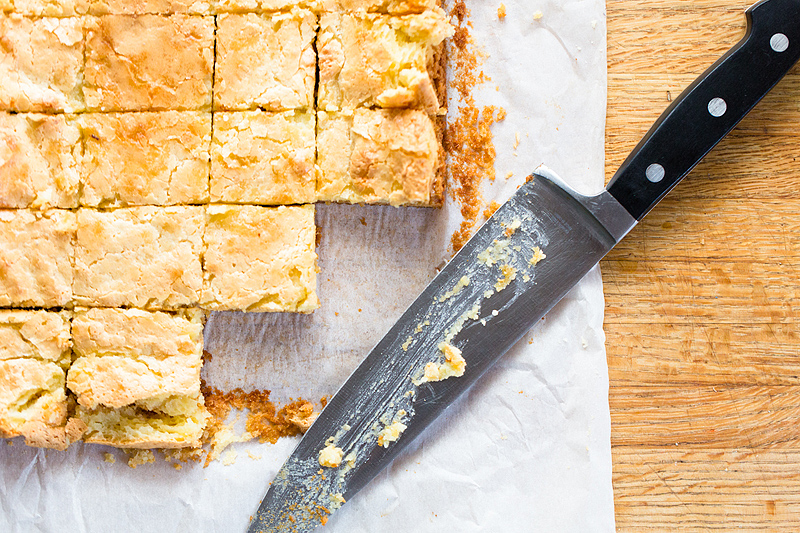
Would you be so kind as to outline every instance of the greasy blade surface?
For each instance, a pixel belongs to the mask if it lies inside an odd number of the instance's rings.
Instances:
[[[443,269],[333,397],[276,476],[251,525],[249,532],[308,532],[327,520],[327,516],[364,486],[453,401],[468,388],[582,278],[617,242],[573,196],[546,178],[537,176],[518,190]],[[465,375],[434,382],[423,382],[426,363],[443,363],[442,342],[460,349],[466,362]],[[318,456],[327,443],[343,450],[344,457],[338,468],[321,467]],[[378,444],[380,431],[397,421],[407,426],[397,441]],[[536,262],[538,248],[547,256]]]

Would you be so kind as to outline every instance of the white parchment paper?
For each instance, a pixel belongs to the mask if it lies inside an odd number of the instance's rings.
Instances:
[[[326,532],[457,532],[614,531],[607,374],[602,327],[603,301],[600,273],[595,269],[476,386],[454,405],[379,477],[330,519]],[[206,331],[206,347],[215,356],[204,371],[208,382],[219,388],[270,389],[276,401],[300,397],[314,400],[332,394],[447,259],[450,234],[460,221],[457,207],[450,202],[441,210],[346,206],[318,206],[317,223],[321,227],[319,292],[323,308],[309,316],[218,313],[211,316]],[[508,14],[503,22],[497,19],[498,2],[471,1],[472,37],[488,55],[483,69],[493,80],[476,91],[479,103],[503,105],[509,116],[495,127],[498,179],[484,190],[485,201],[506,199],[530,172],[544,162],[582,192],[598,191],[603,183],[603,139],[606,94],[605,5],[601,0],[504,0]],[[0,444],[0,532],[244,532],[270,481],[298,441],[286,438],[275,445],[237,444],[235,464],[186,465],[179,471],[163,461],[130,469],[122,452],[101,446],[77,445],[64,453],[26,448],[19,440]],[[107,451],[118,457],[114,465],[102,459]]]

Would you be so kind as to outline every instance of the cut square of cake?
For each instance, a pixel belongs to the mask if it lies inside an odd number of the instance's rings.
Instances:
[[[75,359],[68,372],[67,385],[77,398],[78,406],[77,416],[87,425],[84,441],[121,447],[134,448],[199,446],[206,418],[200,387],[203,341],[203,312],[194,308],[176,313],[151,312],[134,309],[77,309],[72,324]]]
[[[26,308],[31,307],[48,308],[69,306],[72,302],[73,262],[74,241],[77,227],[75,213],[63,210],[36,211],[21,209],[11,210],[0,210],[0,307]]]
[[[293,312],[308,313],[320,307],[316,292],[316,265],[314,211],[314,205],[269,207],[225,205],[212,205],[208,208],[208,225],[206,230],[204,262],[205,272],[201,307],[211,310],[236,310],[262,312]]]
[[[201,264],[202,238],[205,222],[204,207],[194,206],[153,207],[144,206],[103,211],[83,208],[77,211],[77,233],[75,249],[74,299],[77,305],[105,307],[133,307],[145,309],[171,309],[196,306],[202,286],[202,269]]]
[[[422,110],[358,109],[352,114],[318,112],[318,164],[320,171],[317,186],[318,200],[325,201],[376,204],[435,206],[441,204],[443,191],[443,153],[434,121]]]
[[[0,15],[0,110],[22,112],[76,112],[85,108],[81,87],[84,55],[83,20],[78,18],[29,18],[14,14]]]
[[[314,203],[316,175],[315,168],[315,117],[312,111],[291,111],[280,113],[273,113],[261,111],[242,112],[215,112],[214,133],[211,151],[212,155],[211,172],[211,202],[270,205]]]
[[[152,15],[107,15],[87,18],[87,30],[84,92],[88,109],[96,111],[176,110],[201,110],[210,108],[211,100],[214,45],[214,17],[179,15],[162,16]]]
[[[439,63],[441,43],[454,31],[439,8],[421,14],[400,16],[359,13],[326,13],[321,16],[317,46],[319,53],[319,82],[318,109],[325,111],[351,110],[358,107],[419,108],[433,114],[438,113],[443,101],[444,76]]]
[[[207,203],[209,198],[209,186],[211,126],[211,114],[207,112],[189,112],[167,111],[162,112],[107,113],[89,114],[81,116],[81,126],[85,147],[81,175],[82,187],[80,205],[106,207],[137,205],[182,205]]]
[[[214,107],[219,110],[247,110],[259,108],[270,111],[278,111],[313,108],[316,67],[316,55],[312,44],[316,36],[317,18],[311,11],[295,10],[289,13],[269,14],[222,14],[217,19],[217,48]]]
[[[28,445],[32,446],[64,449],[82,434],[84,426],[80,420],[69,418],[70,404],[66,395],[65,380],[65,370],[71,362],[70,315],[66,312],[0,310],[0,437],[8,438],[24,436]]]
[[[80,132],[74,117],[70,115],[52,115],[23,113],[15,114],[0,112],[0,208],[77,208],[81,146]]]

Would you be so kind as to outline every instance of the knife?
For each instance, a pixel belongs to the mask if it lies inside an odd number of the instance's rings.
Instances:
[[[764,0],[747,9],[747,35],[680,95],[656,122],[601,193],[590,197],[576,192],[551,171],[541,166],[457,253],[375,347],[327,405],[275,477],[247,531],[308,533],[327,521],[328,516],[360,490],[554,306],[590,270],[775,86],[800,58],[800,0]]]

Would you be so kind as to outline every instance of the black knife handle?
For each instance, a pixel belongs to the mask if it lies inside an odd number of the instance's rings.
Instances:
[[[641,220],[656,204],[692,170],[712,148],[717,145],[785,75],[800,58],[800,0],[764,0],[747,10],[747,33],[741,41],[686,89],[667,109],[622,165],[606,188],[637,220]]]

